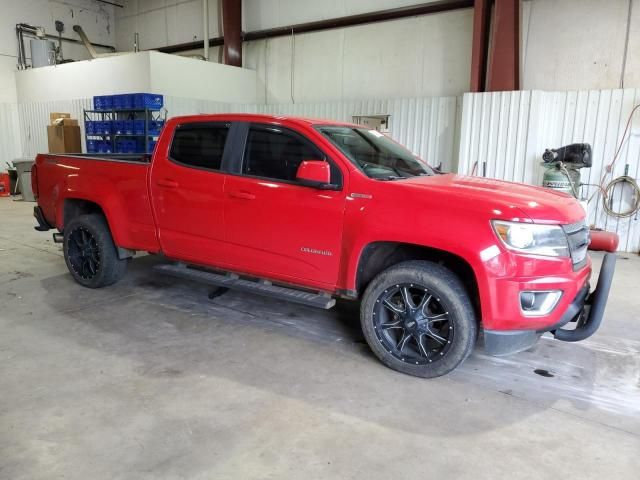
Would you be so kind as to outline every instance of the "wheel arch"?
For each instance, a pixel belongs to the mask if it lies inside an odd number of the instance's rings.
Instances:
[[[59,226],[63,230],[65,225],[78,216],[88,214],[102,214],[109,225],[109,221],[103,208],[97,203],[90,200],[79,198],[65,198],[63,202],[62,211],[62,215],[59,221]]]
[[[134,250],[127,249],[120,246],[118,239],[109,220],[109,216],[103,207],[98,203],[94,201],[81,198],[68,197],[64,199],[62,206],[62,213],[58,227],[60,231],[64,231],[64,226],[67,225],[75,218],[82,215],[99,214],[103,216],[112,237],[120,259],[130,258],[135,254]]]
[[[481,318],[481,306],[478,279],[475,271],[470,263],[463,257],[452,252],[436,248],[408,243],[391,241],[376,241],[368,244],[362,249],[357,265],[355,282],[356,294],[360,296],[374,277],[387,268],[402,262],[412,260],[426,260],[439,264],[450,270],[460,278],[472,302],[477,318]]]

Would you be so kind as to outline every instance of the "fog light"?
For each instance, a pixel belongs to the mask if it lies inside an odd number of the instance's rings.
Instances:
[[[549,314],[556,306],[562,295],[562,290],[554,290],[552,291],[526,291],[520,292],[520,304],[523,314],[527,316],[540,316]]]

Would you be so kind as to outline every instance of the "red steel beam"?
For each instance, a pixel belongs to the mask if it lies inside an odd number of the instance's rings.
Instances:
[[[485,85],[487,66],[487,60],[489,41],[491,4],[491,0],[474,0],[474,7],[473,29],[472,40],[472,50],[471,69],[470,92],[480,92],[485,91]]]
[[[520,0],[495,0],[493,28],[489,57],[486,91],[502,91],[519,90],[520,84]]]
[[[240,67],[242,66],[242,42],[241,19],[241,0],[222,0],[222,16],[224,47],[224,52],[223,56],[225,64]]]

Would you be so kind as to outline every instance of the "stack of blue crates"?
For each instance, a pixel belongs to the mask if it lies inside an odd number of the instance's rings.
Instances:
[[[164,124],[164,120],[153,120],[135,119],[135,113],[147,110],[160,110],[163,106],[163,96],[159,94],[143,93],[93,96],[94,111],[116,113],[121,112],[130,112],[129,120],[120,118],[116,115],[112,115],[113,120],[107,120],[103,114],[101,120],[85,120],[85,132],[88,137],[92,136],[101,138],[86,138],[87,153],[110,153],[113,149],[117,153],[145,153],[145,143],[147,143],[149,151],[153,151],[156,141],[152,138],[139,138],[135,139],[121,138],[125,136],[142,136],[147,135],[151,137],[159,135]],[[115,135],[115,141],[111,141]]]

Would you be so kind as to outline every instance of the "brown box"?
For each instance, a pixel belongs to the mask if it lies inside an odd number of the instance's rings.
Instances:
[[[49,125],[47,128],[49,153],[82,153],[80,128],[79,126],[63,125],[58,126],[54,125]]]
[[[71,117],[70,113],[52,112],[50,114],[50,122],[51,126],[56,124],[56,120],[60,118],[66,118],[70,119]]]
[[[77,119],[65,118],[59,118],[54,121],[56,122],[51,124],[53,125],[78,126],[78,121]]]

